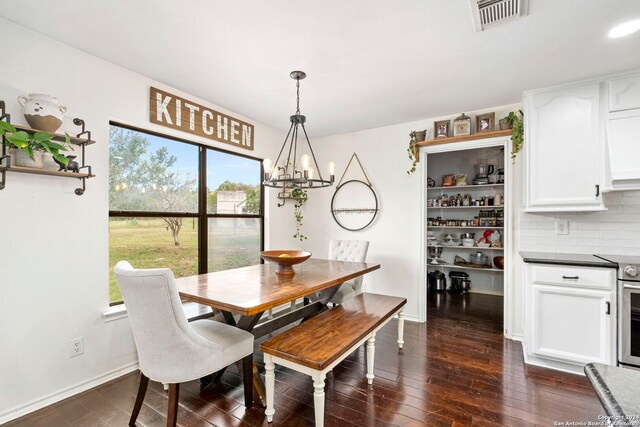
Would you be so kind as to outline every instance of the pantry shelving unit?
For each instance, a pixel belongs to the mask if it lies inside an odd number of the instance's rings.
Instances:
[[[454,219],[469,222],[482,211],[501,211],[503,220],[504,204],[497,205],[455,206],[435,206],[428,202],[444,197],[453,196],[460,194],[469,194],[473,197],[479,199],[486,197],[494,199],[496,195],[504,196],[504,183],[493,183],[495,184],[426,187],[427,204],[425,218],[441,217],[443,221]],[[427,243],[427,248],[442,247],[442,262],[434,264],[432,258],[427,257],[427,271],[430,272],[437,269],[444,270],[465,270],[482,272],[503,273],[502,269],[496,268],[493,264],[493,256],[503,256],[504,247],[489,247],[453,245],[435,245]],[[459,232],[470,232],[476,230],[481,231],[474,236],[476,241],[485,230],[494,230],[502,234],[504,226],[471,226],[467,225],[451,226],[431,225],[427,224],[425,230],[443,234],[436,235],[441,242],[446,234],[456,238]],[[452,263],[456,255],[468,260],[469,255],[475,252],[481,252],[489,257],[491,268],[460,265]],[[489,282],[493,286],[481,286],[480,291],[494,294],[503,292],[497,282],[502,281],[502,278],[490,278],[476,277],[476,282]],[[472,277],[472,291],[474,290]],[[429,160],[427,155],[427,165]]]
[[[504,334],[509,338],[514,323],[511,308],[513,304],[511,287],[513,282],[512,243],[511,227],[512,221],[512,168],[510,131],[497,131],[484,134],[474,134],[469,137],[456,137],[421,143],[418,147],[422,177],[422,274],[420,302],[420,319],[426,320],[426,302],[429,273],[438,270],[446,274],[447,286],[452,283],[448,273],[455,271],[467,273],[471,282],[471,293],[484,293],[503,297],[504,309]],[[503,168],[503,182],[472,185],[476,173],[475,166],[483,158],[496,169]],[[500,233],[501,247],[478,247],[477,243],[472,247],[461,245],[460,233],[474,233],[476,242],[489,229]],[[443,175],[466,175],[466,185],[454,186],[441,186]],[[433,201],[445,195],[449,197],[460,194],[463,199],[460,206],[439,206]],[[478,252],[487,255],[491,264],[483,268],[472,265],[470,256]],[[441,247],[442,252],[435,265],[429,254],[429,247]],[[432,219],[439,217],[443,223],[447,220],[457,220],[456,225],[435,225]],[[492,260],[497,256],[504,256],[504,270],[497,268]],[[454,261],[456,255],[464,259],[470,265],[456,265]],[[455,245],[447,245],[446,234],[456,238]],[[488,217],[480,216],[480,211],[496,211]],[[477,216],[482,225],[474,225],[473,219]],[[471,195],[467,204],[463,201],[466,194]],[[496,204],[495,195],[501,196]],[[479,206],[481,198],[484,205]],[[432,235],[436,240],[427,238]]]
[[[471,280],[471,292],[504,295],[505,291],[505,271],[495,266],[493,258],[497,256],[508,256],[507,246],[509,239],[509,225],[507,211],[511,203],[508,188],[508,175],[504,174],[504,182],[476,185],[472,184],[475,174],[475,165],[483,158],[497,170],[499,166],[510,170],[509,143],[508,133],[503,132],[484,139],[480,137],[470,141],[455,141],[449,144],[427,144],[420,149],[420,156],[423,167],[423,195],[424,265],[425,283],[428,279],[428,274],[436,270],[447,272],[458,270],[468,273]],[[488,229],[500,234],[500,243],[499,247],[462,246],[460,234],[467,232],[474,233],[474,240],[478,241]],[[442,176],[451,174],[466,175],[466,185],[450,186],[441,186]],[[463,200],[465,195],[471,196],[467,202],[453,206],[443,206],[434,200],[455,197],[459,194]],[[488,257],[490,266],[484,267],[471,266],[470,255],[480,252]],[[480,217],[480,212],[493,211],[487,225],[473,225],[474,217],[479,217],[480,224],[485,223],[486,218]],[[443,248],[436,265],[433,260],[429,255],[429,248]],[[433,224],[433,219],[440,217],[440,223],[454,220],[456,225],[445,225]],[[469,265],[454,264],[455,256],[463,258]],[[450,235],[457,244],[452,246],[445,243]],[[428,187],[429,177],[436,182],[436,186]],[[435,237],[436,241],[428,239],[429,235]],[[500,201],[494,205],[498,194]],[[451,279],[447,276],[447,286]]]

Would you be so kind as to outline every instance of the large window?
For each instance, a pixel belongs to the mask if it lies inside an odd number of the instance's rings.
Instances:
[[[169,267],[179,277],[261,263],[259,252],[263,247],[263,210],[261,180],[262,172],[260,159],[230,153],[205,146],[112,123],[110,130],[110,193],[110,304],[118,304],[122,300],[113,272],[114,265],[121,260],[127,260],[136,268]]]

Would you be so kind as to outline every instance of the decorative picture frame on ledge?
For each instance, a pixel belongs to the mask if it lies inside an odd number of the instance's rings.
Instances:
[[[471,134],[471,118],[464,113],[463,113],[453,121],[453,136],[463,136]]]
[[[495,130],[495,112],[483,114],[476,116],[476,133],[490,132]]]
[[[434,124],[434,139],[443,138],[445,138],[451,136],[450,131],[450,120],[443,120],[441,121],[435,121]]]

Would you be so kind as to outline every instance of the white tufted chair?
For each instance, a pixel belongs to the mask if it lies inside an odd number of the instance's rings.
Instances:
[[[354,262],[365,262],[369,245],[369,241],[353,240],[331,240],[329,246],[329,259]],[[363,277],[361,276],[343,283],[338,290],[330,300],[333,304],[341,304],[344,300],[359,294],[362,292],[362,285]]]
[[[235,327],[211,320],[198,320],[191,323],[187,322],[175,284],[174,276],[170,269],[134,269],[127,261],[120,261],[115,268],[115,275],[126,305],[138,353],[141,377],[138,393],[129,425],[134,425],[144,399],[149,379],[169,384],[169,400],[167,420],[167,426],[175,426],[177,418],[179,383],[194,380],[217,371],[242,359],[243,367],[245,402],[247,407],[252,406],[253,368],[252,363],[254,338],[252,334]]]

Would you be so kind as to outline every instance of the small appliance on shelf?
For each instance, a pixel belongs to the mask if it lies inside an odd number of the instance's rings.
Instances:
[[[489,184],[489,180],[488,176],[494,172],[494,165],[488,165],[486,159],[479,159],[479,163],[475,167],[476,176],[473,180],[473,185],[484,185]]]
[[[447,282],[446,275],[438,270],[433,271],[435,272],[428,272],[428,289],[432,291],[438,292],[445,291],[447,287]]]
[[[471,288],[471,279],[470,281],[469,276],[466,272],[458,271],[450,271],[449,276],[451,283],[447,291],[451,294],[466,294],[470,292]]]

